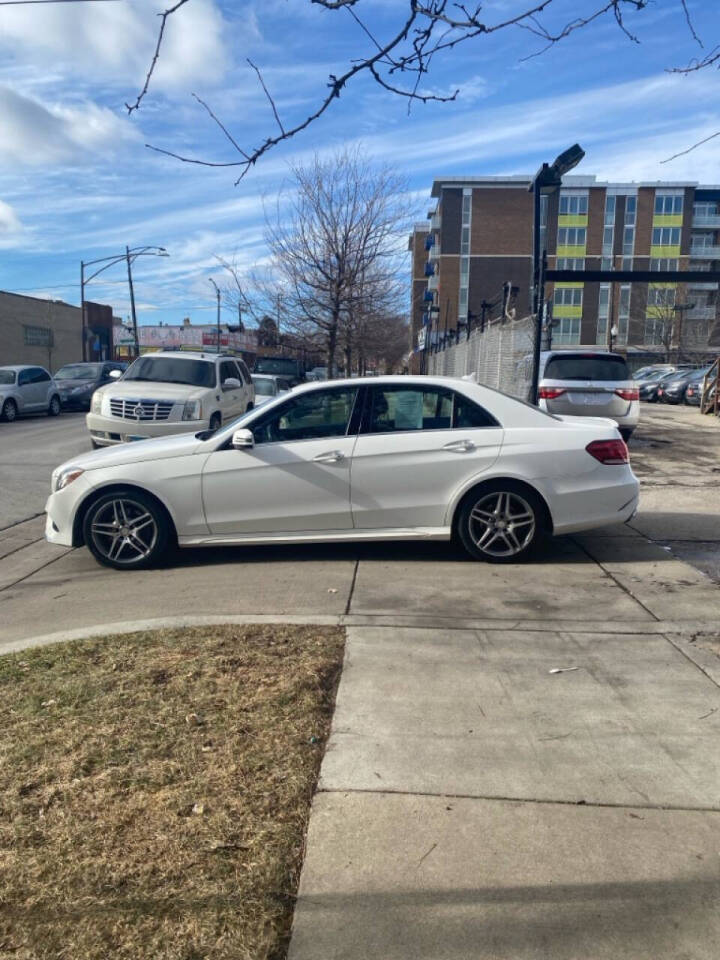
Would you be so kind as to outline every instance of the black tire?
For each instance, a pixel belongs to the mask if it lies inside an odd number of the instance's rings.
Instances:
[[[620,427],[619,431],[622,438],[626,443],[629,441],[633,433],[633,429],[621,428]]]
[[[62,407],[60,399],[57,395],[53,395],[50,400],[47,412],[48,416],[54,417],[60,415]]]
[[[222,419],[221,414],[215,413],[210,417],[209,424],[209,431],[215,432],[220,429],[222,423]]]
[[[171,525],[166,513],[153,498],[139,490],[118,490],[101,496],[88,508],[83,521],[84,542],[100,564],[120,570],[143,569],[156,563],[166,551],[171,537]],[[135,536],[127,536],[136,530]]]
[[[14,422],[17,418],[17,404],[13,399],[8,398],[3,405],[0,415],[0,419],[7,422]]]
[[[463,546],[473,558],[494,563],[511,563],[524,561],[531,555],[543,535],[546,525],[546,512],[541,498],[527,487],[510,480],[504,480],[488,482],[475,489],[464,500],[459,510],[456,529]]]

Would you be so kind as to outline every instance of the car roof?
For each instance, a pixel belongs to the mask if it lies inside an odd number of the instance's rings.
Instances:
[[[216,360],[234,360],[241,359],[228,354],[206,353],[198,351],[154,351],[151,353],[143,354],[142,358],[149,357],[178,358],[196,360],[202,360],[212,362]]]
[[[45,367],[40,364],[17,364],[15,365],[6,365],[0,366],[0,369],[4,370],[8,370],[19,371],[26,369],[32,369],[39,368],[47,371]]]

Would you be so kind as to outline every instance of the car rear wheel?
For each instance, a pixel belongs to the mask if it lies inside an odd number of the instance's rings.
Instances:
[[[59,398],[57,395],[53,395],[50,401],[47,412],[49,417],[50,416],[54,417],[59,415],[61,411],[61,403]]]
[[[4,404],[0,415],[0,419],[9,422],[15,421],[17,417],[17,406],[14,400],[10,399],[7,399]]]
[[[215,432],[220,429],[222,423],[222,419],[220,413],[214,413],[210,418],[209,423],[209,427],[210,431]]]
[[[458,519],[458,533],[467,552],[475,558],[494,563],[519,562],[527,558],[532,552],[543,532],[544,511],[539,497],[523,487],[508,481],[489,484],[480,488],[463,502]]]
[[[139,491],[125,492],[111,492],[101,497],[90,506],[84,519],[83,528],[85,542],[92,553],[101,564],[118,569],[140,569],[151,565],[161,557],[168,545],[170,534],[169,522],[164,512],[153,499]]]

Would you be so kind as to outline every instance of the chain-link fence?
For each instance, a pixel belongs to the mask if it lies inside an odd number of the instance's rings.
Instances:
[[[533,355],[536,333],[536,323],[533,315],[526,318],[489,323],[483,330],[476,328],[471,331],[469,337],[462,331],[458,339],[454,333],[448,333],[444,340],[440,335],[440,343],[427,346],[425,358],[425,370],[428,374],[459,377],[475,373],[478,382],[523,400],[529,400],[532,391]]]

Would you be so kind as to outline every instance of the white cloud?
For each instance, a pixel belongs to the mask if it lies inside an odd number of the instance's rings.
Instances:
[[[113,154],[120,143],[137,138],[137,133],[129,122],[108,109],[89,102],[68,104],[48,104],[22,94],[6,86],[0,88],[0,115],[2,119],[2,134],[0,138],[0,164],[34,166],[81,161],[89,155],[98,153]]]
[[[12,207],[4,201],[0,200],[0,249],[15,246],[18,238],[23,230],[23,226],[18,216]]]
[[[72,72],[98,84],[117,81],[140,88],[154,51],[159,25],[158,13],[167,7],[165,0],[135,0],[135,2],[12,6],[0,9],[0,48],[17,61],[25,64],[32,63],[47,73],[49,59],[52,68],[63,73]],[[220,79],[229,61],[224,39],[225,23],[215,0],[194,0],[168,19],[161,54],[154,79],[154,92],[182,89],[195,82],[212,83]]]

